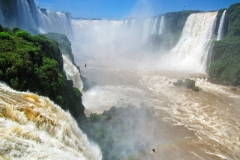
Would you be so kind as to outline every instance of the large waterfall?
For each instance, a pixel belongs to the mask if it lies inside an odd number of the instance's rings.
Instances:
[[[81,91],[82,93],[83,87],[83,83],[80,77],[80,74],[78,70],[71,62],[66,56],[62,55],[64,64],[64,70],[66,74],[68,80],[72,80],[73,82],[73,86],[79,89],[79,91]]]
[[[153,29],[159,31],[152,36],[154,37],[169,38],[172,34],[165,34],[170,27],[169,18],[171,15],[141,19],[126,19],[123,23],[119,22],[120,27],[109,24],[109,22],[74,20],[74,31],[78,38],[75,45],[75,50],[85,56],[82,61],[77,61],[77,63],[88,64],[83,73],[91,80],[97,82],[98,84],[83,94],[83,103],[88,113],[101,113],[113,106],[117,107],[125,107],[130,104],[131,108],[146,107],[150,107],[154,108],[156,119],[152,122],[148,123],[145,116],[137,117],[144,121],[142,124],[144,129],[138,131],[139,127],[129,125],[130,120],[134,117],[134,114],[129,114],[122,120],[127,129],[121,132],[129,132],[133,135],[141,134],[144,139],[137,136],[133,138],[123,136],[122,141],[127,141],[127,147],[116,150],[124,155],[122,159],[149,159],[153,160],[168,159],[239,159],[240,131],[238,124],[240,124],[239,111],[239,90],[232,91],[230,87],[215,85],[207,81],[204,74],[199,75],[197,74],[206,72],[206,65],[208,58],[208,54],[214,35],[217,12],[209,12],[207,13],[196,13],[189,15],[178,38],[177,44],[170,50],[163,53],[159,52],[153,52],[139,48],[143,37],[147,38],[152,35]],[[187,78],[193,79],[202,90],[196,92],[185,87],[177,87],[172,84],[175,82]],[[140,143],[145,140],[148,142],[145,147]],[[121,140],[116,136],[116,144]],[[110,147],[113,151],[114,145]],[[133,153],[128,150],[137,151]],[[138,30],[132,29],[139,27]],[[135,39],[130,36],[136,36]],[[106,122],[114,120],[112,119],[106,121]],[[125,57],[124,61],[120,60]]]
[[[121,21],[109,20],[93,20],[71,19],[69,13],[57,12],[38,8],[33,0],[0,0],[0,24],[11,27],[15,26],[33,33],[57,32],[65,34],[71,39],[75,61],[79,66],[87,66],[80,72],[90,80],[97,83],[87,91],[83,92],[83,103],[86,108],[87,115],[93,113],[100,113],[112,107],[125,107],[129,105],[133,108],[144,107],[151,107],[154,111],[154,118],[148,124],[145,116],[137,117],[141,119],[142,130],[138,131],[136,126],[129,126],[128,120],[135,116],[131,115],[122,118],[128,128],[122,132],[130,131],[132,135],[140,134],[148,144],[143,145],[142,140],[136,135],[132,140],[128,137],[117,137],[115,144],[122,140],[127,141],[129,148],[119,148],[119,153],[124,153],[123,159],[131,159],[135,156],[139,159],[149,159],[153,160],[166,159],[239,159],[240,151],[239,132],[239,91],[233,90],[226,86],[213,85],[204,78],[196,78],[195,73],[206,73],[206,66],[209,56],[209,51],[214,35],[217,12],[197,13],[184,12],[185,18],[181,19],[178,12],[151,17],[139,18],[129,18]],[[72,160],[79,159],[102,160],[102,155],[98,146],[90,142],[87,137],[79,128],[77,124],[71,116],[47,98],[32,93],[15,91],[0,82],[0,159],[67,159]],[[77,68],[63,55],[64,67],[67,78],[73,81],[74,87],[82,91],[83,85]],[[178,79],[192,78],[200,88],[199,92],[173,85]],[[222,34],[225,12],[224,12],[220,21],[218,36],[218,40],[222,38]],[[161,46],[170,46],[163,49],[154,50],[154,45]],[[183,26],[174,28],[170,25],[179,23]],[[177,35],[172,31],[177,28],[180,30]],[[136,150],[133,155],[129,155],[129,150]],[[104,132],[103,139],[107,137],[109,133]],[[107,145],[111,144],[111,149],[115,147],[111,141]],[[105,150],[104,146],[102,152],[111,152],[111,150]],[[174,17],[179,17],[178,21],[173,21]],[[105,122],[114,120],[113,116]]]
[[[140,18],[128,19],[124,20],[123,25],[123,29],[127,30],[130,28],[131,28],[131,32],[136,32],[143,38],[141,38],[143,43],[145,43],[146,42],[148,37],[153,34],[157,35],[162,34],[164,26],[164,16],[162,15],[160,16],[159,16],[148,18]]]
[[[7,1],[3,0],[0,0],[0,24],[10,27],[18,26],[19,28],[24,29],[28,31],[36,33],[40,33],[55,32],[64,34],[71,38],[72,34],[72,32],[71,17],[69,13],[57,12],[52,11],[45,9],[41,9],[37,7],[34,0],[11,0]]]
[[[171,34],[164,34],[166,29],[165,28],[165,16],[157,16],[157,17],[137,19],[127,19],[123,22],[119,21],[115,24],[111,24],[106,21],[76,20],[72,20],[74,33],[78,39],[75,41],[82,43],[77,47],[83,56],[86,52],[87,57],[103,57],[103,61],[112,56],[116,59],[124,56],[128,58],[136,56],[134,59],[143,57],[137,52],[144,52],[138,50],[149,40],[157,46],[162,44],[155,40],[162,36],[171,36]],[[173,49],[164,51],[164,53],[159,52],[154,59],[154,60],[160,68],[173,70],[177,69],[182,71],[186,71],[194,73],[197,72],[206,73],[206,66],[209,59],[209,51],[213,37],[214,30],[216,25],[216,18],[217,12],[209,12],[207,13],[196,13],[192,14],[188,17],[184,27],[183,28],[181,36],[178,42]],[[146,53],[148,57],[155,56],[149,54],[150,50]],[[87,45],[91,43],[91,47]],[[117,54],[118,58],[116,58]]]
[[[0,82],[0,142],[1,146],[0,153],[0,159],[65,159],[74,160],[79,159],[83,160],[86,159],[100,160],[102,156],[99,148],[95,144],[91,143],[78,127],[77,123],[74,120],[69,113],[64,112],[62,109],[47,98],[26,92],[18,92],[13,90]]]
[[[175,47],[171,50],[169,54],[164,57],[169,60],[170,60],[171,64],[170,65],[167,61],[167,67],[171,66],[172,67],[176,69],[189,71],[196,72],[200,72],[205,73],[206,71],[206,66],[208,58],[208,53],[211,45],[211,41],[213,36],[213,32],[215,25],[217,12],[210,12],[208,13],[198,13],[192,14],[189,16],[182,32],[182,35],[179,41]]]

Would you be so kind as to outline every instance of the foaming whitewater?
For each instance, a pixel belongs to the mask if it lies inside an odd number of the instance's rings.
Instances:
[[[213,31],[215,26],[217,12],[210,12],[208,13],[199,13],[191,14],[188,18],[182,32],[182,35],[179,41],[175,47],[171,50],[169,54],[164,57],[162,63],[165,64],[164,68],[169,69],[176,69],[180,71],[188,71],[193,73],[198,72],[206,73],[206,66],[208,59],[208,52],[210,48],[211,44],[211,40],[213,35]]]
[[[102,159],[101,152],[97,145],[91,143],[78,127],[77,123],[74,120],[69,113],[64,112],[62,109],[47,98],[26,92],[18,92],[13,90],[9,87],[1,83],[0,84],[0,142],[1,146],[0,153],[0,158],[4,159],[56,159],[83,160],[94,159],[98,160]]]
[[[218,31],[217,40],[221,40],[223,36],[223,29],[225,17],[226,13],[226,11],[225,9],[222,15],[220,20],[219,27]]]
[[[76,21],[76,27],[80,30],[74,32],[79,36],[78,46],[74,50],[75,56],[78,57],[77,53],[81,53],[89,57],[76,62],[81,66],[87,63],[87,67],[83,69],[83,75],[91,81],[98,83],[98,85],[83,93],[83,102],[85,106],[87,114],[94,113],[101,113],[113,106],[120,107],[125,107],[129,105],[136,107],[150,107],[154,108],[156,121],[144,124],[148,131],[141,130],[141,134],[146,138],[148,148],[143,148],[144,153],[135,153],[137,159],[149,159],[153,160],[166,159],[174,160],[177,159],[224,159],[235,160],[240,159],[240,120],[239,116],[240,112],[239,106],[240,98],[240,94],[239,90],[230,90],[230,87],[215,85],[200,77],[208,77],[205,73],[209,50],[213,36],[213,32],[215,28],[216,18],[217,12],[203,13],[191,14],[186,21],[182,34],[178,43],[170,52],[163,55],[149,52],[142,54],[143,50],[139,49],[141,43],[135,43],[143,40],[143,37],[147,37],[153,33],[152,29],[157,28],[158,34],[164,33],[164,16],[158,18],[158,20],[151,18],[142,19],[142,30],[141,34],[132,34],[132,26],[138,24],[138,20],[126,19],[118,31],[107,23],[103,23],[90,21],[86,22],[81,21]],[[196,85],[203,89],[198,92],[182,87],[177,87],[172,84],[178,80],[185,78],[190,78],[196,81]],[[82,27],[84,23],[88,23],[89,27]],[[134,128],[129,127],[130,132],[135,131]],[[131,155],[126,155],[125,159],[130,159]],[[159,26],[154,28],[155,22]],[[134,139],[141,142],[141,139]],[[108,33],[113,33],[110,37]],[[152,152],[153,147],[156,152]],[[120,61],[124,57],[124,61]],[[96,24],[96,26],[90,26]]]
[[[239,159],[240,151],[240,120],[239,116],[240,112],[239,106],[240,98],[240,91],[231,91],[230,87],[226,87],[212,84],[205,78],[197,78],[187,74],[165,71],[141,69],[141,70],[123,70],[115,68],[89,68],[85,70],[86,76],[92,80],[96,80],[99,84],[83,94],[83,104],[85,105],[87,114],[92,113],[101,113],[105,110],[107,110],[112,106],[121,107],[125,107],[129,104],[138,107],[146,106],[154,108],[158,121],[152,124],[145,124],[150,126],[154,125],[153,133],[145,134],[146,139],[154,139],[154,142],[149,140],[149,146],[156,149],[155,155],[151,154],[150,149],[144,150],[150,155],[144,155],[153,160],[164,159],[224,159],[235,160]],[[174,86],[172,83],[177,81],[180,77],[191,77],[202,90],[198,93],[190,89]],[[98,75],[105,76],[106,80],[103,82],[97,79]],[[141,131],[143,135],[148,132]]]
[[[82,93],[83,87],[83,83],[80,76],[80,73],[76,67],[77,66],[74,66],[71,62],[66,56],[62,55],[64,64],[64,70],[66,74],[68,80],[72,80],[73,82],[73,86],[79,89],[79,91],[81,91]]]
[[[166,98],[168,102],[162,101],[160,106],[158,103],[158,109],[162,110],[169,114],[163,120],[172,123],[176,125],[184,126],[190,130],[193,130],[198,138],[199,139],[193,142],[200,147],[206,153],[224,159],[239,159],[240,147],[240,130],[239,126],[240,122],[239,116],[239,107],[237,101],[239,101],[240,99],[239,93],[231,93],[229,87],[225,87],[212,84],[206,81],[206,79],[194,78],[196,81],[196,85],[202,88],[202,92],[198,93],[191,91],[187,91],[184,89],[173,87],[167,82],[172,81],[176,81],[176,79],[169,79],[168,77],[160,75],[156,76],[147,75],[143,76],[141,82],[149,87],[154,94],[158,97]]]

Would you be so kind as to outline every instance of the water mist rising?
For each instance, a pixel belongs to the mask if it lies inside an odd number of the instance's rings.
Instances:
[[[127,19],[123,22],[118,20],[115,24],[111,24],[107,21],[77,20],[72,20],[74,31],[77,38],[75,41],[81,45],[76,46],[74,53],[81,52],[81,56],[85,56],[92,59],[98,59],[101,57],[101,62],[111,59],[115,61],[114,63],[120,66],[122,62],[126,66],[142,66],[142,65],[156,68],[161,68],[167,70],[175,70],[176,68],[180,71],[194,73],[196,72],[205,73],[208,60],[208,55],[212,40],[216,19],[217,12],[210,12],[208,13],[196,13],[189,16],[182,31],[182,35],[176,46],[170,51],[161,50],[161,54],[157,50],[152,50],[152,46],[148,44],[153,42],[155,46],[160,45],[162,40],[158,42],[159,37],[163,36],[165,23],[164,24],[165,19],[164,15],[150,18],[143,18]],[[74,54],[77,58],[78,55]],[[141,62],[145,61],[145,63]]]
[[[208,54],[216,21],[217,12],[211,12],[209,13],[203,13],[191,14],[188,18],[186,22],[179,41],[175,47],[168,53],[158,53],[143,49],[142,40],[147,39],[153,32],[152,28],[157,28],[159,34],[157,36],[163,36],[165,31],[169,28],[160,29],[168,19],[163,16],[155,23],[160,27],[154,27],[156,18],[134,19],[128,19],[123,22],[116,22],[116,26],[109,23],[109,21],[94,21],[72,20],[75,27],[76,40],[74,43],[74,52],[78,64],[82,65],[87,63],[87,67],[83,69],[83,75],[89,79],[98,83],[98,85],[83,93],[83,102],[89,114],[94,113],[101,113],[113,106],[120,107],[130,106],[133,112],[120,120],[113,117],[108,118],[106,123],[116,120],[124,125],[124,129],[118,132],[127,132],[131,135],[141,134],[145,139],[143,140],[137,136],[121,137],[125,143],[129,143],[130,152],[125,148],[117,148],[125,151],[124,156],[125,159],[133,159],[131,153],[135,155],[135,159],[149,159],[153,160],[166,159],[239,159],[239,128],[235,126],[240,125],[238,101],[240,97],[227,88],[209,83],[205,79],[195,78],[197,86],[203,89],[198,93],[183,87],[177,87],[172,84],[182,77],[188,78],[192,78],[192,73],[201,72],[205,73]],[[150,107],[154,109],[154,117],[158,120],[149,122],[147,118],[141,116],[137,117],[131,116],[135,112],[134,108],[139,108],[142,107]],[[137,128],[132,122],[136,121],[141,118],[142,129]],[[141,23],[138,30],[132,30]],[[116,137],[117,144],[120,138]],[[106,139],[108,133],[103,135]],[[151,150],[155,148],[156,154]],[[168,70],[176,71],[173,73]]]

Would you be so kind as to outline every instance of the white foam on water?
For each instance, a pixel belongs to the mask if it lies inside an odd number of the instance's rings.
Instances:
[[[70,114],[62,110],[62,109],[47,98],[32,93],[15,91],[0,82],[0,145],[0,157],[4,159],[67,159],[71,160],[82,159],[94,159],[98,160],[102,159],[101,151],[97,145],[89,141],[86,135],[82,133],[77,124]]]

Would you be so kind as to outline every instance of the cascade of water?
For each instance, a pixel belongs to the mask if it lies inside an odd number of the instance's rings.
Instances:
[[[69,21],[66,13],[50,11],[51,10],[47,10],[46,12],[47,14],[47,18],[50,19],[46,22],[50,22],[50,25],[45,29],[49,32],[52,32],[63,33],[69,36],[72,35],[72,29],[71,22],[69,25]]]
[[[180,69],[193,69],[196,71],[202,72],[206,73],[206,59],[210,45],[211,40],[213,32],[213,30],[216,18],[217,12],[210,12],[208,13],[201,13],[191,14],[188,18],[184,27],[181,38],[180,39],[176,46],[171,50],[168,58],[172,59],[176,62],[183,68]]]
[[[157,25],[158,17],[156,17],[153,24],[152,32],[150,33],[155,34],[157,33]]]
[[[128,19],[126,19],[125,21],[124,19],[123,25],[123,29],[127,29]]]
[[[149,29],[151,24],[152,18],[147,18],[144,23],[143,30],[143,42],[145,42],[149,34]]]
[[[3,24],[4,20],[4,17],[1,10],[0,11],[0,24]],[[0,3],[0,5],[1,5],[1,4]]]
[[[164,25],[164,16],[162,16],[160,22],[159,30],[159,34],[162,34],[163,33]]]
[[[221,40],[223,36],[223,29],[225,17],[226,11],[225,9],[221,17],[219,25],[218,33],[217,40]]]
[[[34,19],[33,19],[35,23],[35,24],[37,27],[40,26],[41,23],[40,18],[40,13],[38,7],[36,5],[34,0],[30,1],[29,2],[29,8],[31,8],[30,12],[31,12],[32,17],[34,17]]]
[[[78,70],[71,62],[66,56],[62,55],[64,64],[64,70],[68,79],[68,80],[72,80],[73,82],[73,86],[79,89],[79,91],[83,92],[82,91],[83,87],[83,83],[80,77],[80,74]]]
[[[133,19],[132,22],[131,27],[131,31],[134,31],[136,28],[137,27],[139,26],[136,26],[136,23],[137,19]]]
[[[154,26],[155,18],[151,18],[150,27],[149,25],[148,31],[148,35],[152,34],[153,26]]]
[[[12,8],[16,9],[16,12],[12,12],[10,17],[5,17],[3,17],[7,15],[9,16],[9,14],[4,14],[3,10],[0,11],[2,16],[1,15],[0,22],[2,22],[5,26],[12,27],[17,26],[28,31],[33,32],[31,31],[37,32],[35,31],[42,33],[51,32],[55,32],[64,34],[71,38],[72,34],[71,18],[69,14],[67,13],[55,12],[44,9],[39,9],[36,5],[34,0],[16,0],[14,4],[10,4],[14,6]],[[5,19],[4,23],[3,23],[3,19]],[[3,6],[6,7],[11,7],[9,6]],[[9,18],[11,17],[15,17],[13,18]]]
[[[122,21],[110,20],[109,23],[110,25],[115,26],[118,28],[125,26],[124,25],[124,21]]]
[[[17,20],[18,26],[21,28],[26,28],[28,30],[32,29],[33,27],[34,29],[34,25],[33,18],[30,13],[29,11],[30,11],[29,5],[28,5],[27,1],[23,0],[17,0],[16,3],[17,3],[16,8],[17,6],[17,14],[18,12],[17,18],[18,16]]]
[[[102,157],[99,147],[94,144],[89,142],[87,138],[78,127],[77,123],[74,120],[69,113],[64,112],[62,109],[47,98],[30,93],[24,92],[18,92],[13,90],[0,82],[0,142],[1,146],[0,155],[0,159],[65,159],[74,160],[79,159],[83,160],[87,159],[100,160]]]
[[[135,50],[139,49],[140,43],[142,43],[142,33],[141,20],[136,21],[137,30],[132,31],[130,27],[124,27],[132,23],[130,21],[127,25],[127,19],[124,23],[124,26],[122,21],[110,21],[96,20],[79,20],[73,19],[72,22],[74,32],[74,36],[75,40],[73,42],[73,52],[76,57],[80,57],[76,54],[82,53],[81,54],[81,59],[85,59],[89,58],[91,59],[97,57],[101,59],[103,58],[103,61],[118,57],[123,57],[131,52],[135,49]],[[83,64],[77,64],[82,66]]]

